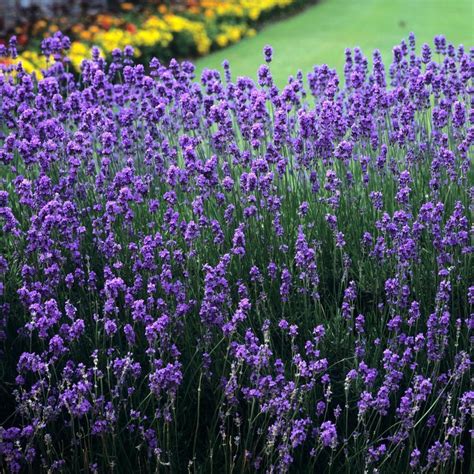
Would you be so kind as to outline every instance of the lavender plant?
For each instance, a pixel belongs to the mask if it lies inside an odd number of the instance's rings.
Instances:
[[[234,77],[227,62],[223,74],[207,69],[196,83],[192,63],[150,61],[149,68],[134,64],[132,47],[114,51],[110,65],[94,50],[78,78],[68,72],[68,39],[59,33],[42,43],[50,65],[40,81],[17,65],[0,71],[0,201],[1,245],[0,268],[1,417],[0,446],[2,469],[7,472],[394,472],[445,472],[467,469],[474,396],[470,383],[474,293],[472,263],[472,223],[474,114],[471,101],[474,52],[448,44],[442,35],[418,54],[414,35],[394,48],[388,74],[377,50],[371,67],[360,49],[347,50],[343,81],[326,65],[314,67],[305,80],[300,71],[280,90],[271,75],[272,48],[266,46],[257,84],[248,77]],[[15,56],[15,38],[0,54]]]

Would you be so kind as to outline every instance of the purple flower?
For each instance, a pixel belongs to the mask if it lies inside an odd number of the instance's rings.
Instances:
[[[329,421],[321,423],[319,437],[324,447],[330,447],[334,450],[337,445],[337,434],[336,427],[333,422]]]
[[[272,59],[273,51],[272,47],[269,45],[265,45],[263,50],[264,54],[265,60],[267,63],[270,63]]]

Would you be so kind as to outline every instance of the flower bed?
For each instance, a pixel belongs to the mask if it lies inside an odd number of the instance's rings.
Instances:
[[[43,43],[49,65],[42,80],[13,64],[0,72],[0,346],[1,350],[0,465],[7,472],[289,472],[463,472],[467,469],[474,396],[470,383],[474,297],[472,251],[472,222],[474,114],[471,104],[472,61],[462,45],[456,48],[440,36],[417,52],[414,35],[394,48],[388,75],[377,50],[371,71],[361,50],[347,51],[343,87],[334,69],[316,65],[304,81],[300,73],[279,90],[271,74],[272,49],[266,46],[257,84],[245,76],[235,79],[227,62],[223,74],[208,69],[196,83],[193,63],[172,61],[167,67],[154,58],[146,69],[135,61],[132,48],[114,52],[112,62],[106,62],[95,48],[78,78],[66,71],[68,39],[59,34]],[[16,55],[13,42],[0,55]]]
[[[187,8],[168,7],[164,5],[139,9],[131,3],[122,3],[122,14],[101,14],[85,19],[82,23],[70,24],[69,18],[59,18],[53,22],[42,19],[32,24],[20,25],[17,29],[17,38],[21,49],[25,49],[16,61],[23,60],[25,69],[30,72],[36,70],[39,74],[45,63],[39,56],[41,38],[52,36],[57,30],[67,31],[72,41],[71,50],[71,58],[74,71],[79,72],[82,59],[90,59],[88,52],[92,45],[97,45],[110,60],[115,48],[123,49],[127,45],[133,46],[136,58],[145,65],[154,56],[164,61],[173,58],[186,58],[204,55],[215,49],[223,48],[237,42],[246,37],[256,35],[256,30],[262,22],[310,3],[308,0],[266,0],[262,1],[246,0],[203,0],[188,2]]]

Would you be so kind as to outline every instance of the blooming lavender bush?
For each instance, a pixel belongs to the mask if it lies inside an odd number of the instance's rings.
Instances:
[[[172,61],[167,68],[154,58],[147,69],[133,62],[133,48],[115,52],[109,65],[94,50],[93,59],[84,62],[79,80],[67,72],[67,39],[58,34],[43,45],[51,64],[40,82],[16,65],[0,72],[0,213],[1,233],[0,283],[1,397],[0,450],[3,470],[41,472],[445,472],[465,468],[474,398],[469,379],[473,321],[472,216],[469,206],[474,193],[470,152],[474,138],[474,113],[471,106],[473,55],[437,36],[433,50],[426,43],[418,56],[414,36],[395,47],[387,75],[379,51],[374,52],[372,69],[359,49],[347,50],[343,86],[334,70],[317,65],[304,81],[301,71],[279,90],[271,76],[272,49],[266,46],[257,84],[247,77],[233,78],[226,62],[223,75],[208,69],[196,83],[192,63]],[[15,55],[14,39],[1,53]]]

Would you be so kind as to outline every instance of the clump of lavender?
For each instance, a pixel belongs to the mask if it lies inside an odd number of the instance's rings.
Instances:
[[[472,80],[473,54],[436,36],[434,48],[423,44],[418,55],[414,34],[393,49],[393,62],[387,68],[376,50],[372,68],[360,49],[346,50],[343,85],[334,69],[316,65],[304,81],[300,72],[279,89],[271,76],[272,47],[266,45],[257,83],[243,76],[233,80],[227,63],[224,80],[218,71],[206,70],[196,82],[193,63],[151,61],[148,68],[133,63],[133,50],[116,51],[110,65],[95,51],[83,65],[79,80],[67,72],[68,39],[59,34],[43,44],[49,63],[41,81],[18,65],[2,66],[0,73],[0,363],[3,376],[0,439],[0,463],[6,472],[117,471],[140,469],[179,472],[303,472],[356,470],[362,472],[445,472],[465,469],[474,398],[469,382],[474,320],[472,223],[474,114],[469,96]],[[1,54],[15,56],[15,40]]]

